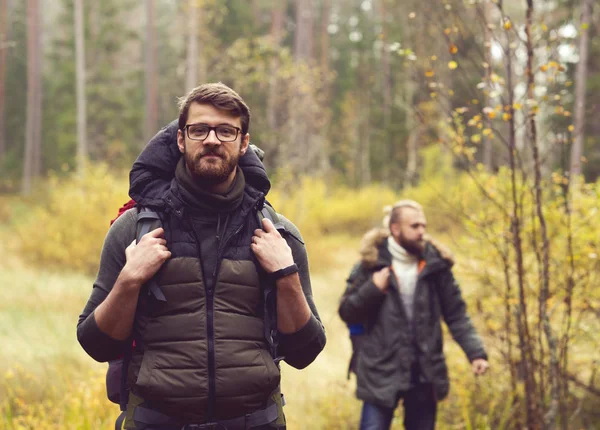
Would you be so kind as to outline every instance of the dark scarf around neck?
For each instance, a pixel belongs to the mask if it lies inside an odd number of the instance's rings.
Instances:
[[[230,212],[236,209],[241,203],[243,199],[246,182],[243,172],[239,167],[236,167],[236,174],[233,183],[226,193],[220,194],[210,192],[195,180],[189,172],[185,163],[184,157],[181,157],[176,167],[175,176],[184,202],[190,209],[205,212],[212,212],[221,213]]]

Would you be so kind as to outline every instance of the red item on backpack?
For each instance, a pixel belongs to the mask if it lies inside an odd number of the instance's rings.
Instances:
[[[133,199],[131,199],[120,208],[117,216],[112,220],[111,219],[110,225],[112,225],[116,220],[118,218],[125,212],[130,209],[134,207],[136,203]]]

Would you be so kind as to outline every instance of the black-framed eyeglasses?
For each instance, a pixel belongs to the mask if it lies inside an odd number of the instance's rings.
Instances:
[[[187,124],[185,127],[187,135],[189,139],[202,141],[206,139],[213,129],[218,140],[222,142],[231,142],[236,140],[241,130],[239,127],[223,124],[212,127],[207,124]]]

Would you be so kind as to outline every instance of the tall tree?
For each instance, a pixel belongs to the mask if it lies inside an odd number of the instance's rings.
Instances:
[[[320,34],[320,65],[323,72],[327,72],[329,69],[330,43],[330,38],[328,30],[331,10],[331,0],[323,0],[322,5],[321,27]]]
[[[196,0],[189,0],[188,23],[187,55],[186,84],[185,92],[189,91],[198,85],[198,62],[199,52],[198,45],[199,7]]]
[[[22,187],[22,192],[27,195],[31,190],[32,182],[35,177],[39,176],[41,167],[41,87],[41,28],[39,14],[40,12],[38,0],[27,0],[27,108],[25,154],[24,163]]]
[[[388,17],[386,4],[386,0],[379,0],[379,19],[381,27],[381,31],[380,35],[381,41],[381,77],[383,84],[383,102],[384,126],[385,128],[389,127],[391,116],[392,94],[391,74],[390,63],[390,53],[388,47],[387,17]]]
[[[294,56],[297,61],[301,61],[308,62],[312,60],[313,48],[313,34],[314,12],[314,7],[313,0],[296,0],[296,26],[294,42]]]
[[[267,149],[271,152],[278,154],[278,157],[285,157],[285,148],[278,148],[278,136],[277,131],[279,128],[277,95],[278,97],[278,80],[277,71],[279,67],[279,60],[277,52],[280,47],[283,35],[284,17],[287,4],[287,0],[283,0],[275,3],[271,12],[271,28],[270,35],[273,48],[276,53],[273,57],[269,66],[268,89],[266,112],[267,116],[267,122],[269,129],[269,140]]]
[[[309,102],[309,96],[301,77],[295,76],[300,81],[296,85],[297,90],[290,100],[291,130],[290,153],[291,161],[298,172],[307,173],[312,164],[310,147],[312,131],[307,125],[312,123],[308,106]],[[296,25],[294,39],[294,59],[298,68],[307,67],[313,64],[313,39],[314,5],[313,0],[296,0]]]
[[[156,133],[158,126],[158,79],[156,49],[156,34],[155,11],[155,4],[154,0],[146,0],[146,34],[145,57],[145,88],[146,100],[145,107],[146,111],[145,116],[145,128],[144,133],[146,142]]]
[[[0,0],[0,163],[2,163],[6,152],[5,131],[5,118],[4,114],[5,106],[5,89],[6,67],[6,62],[8,46],[8,5],[7,0]]]
[[[582,8],[580,32],[579,47],[579,61],[576,68],[575,89],[574,135],[571,149],[570,168],[570,177],[574,178],[582,173],[581,166],[583,151],[585,132],[585,114],[586,92],[586,83],[588,70],[589,44],[589,27],[591,23],[592,11],[592,0],[582,0]]]
[[[86,161],[88,157],[87,140],[86,136],[87,130],[86,100],[85,93],[85,48],[83,0],[75,0],[74,23],[75,27],[76,87],[77,125],[77,170],[81,175],[84,170]]]

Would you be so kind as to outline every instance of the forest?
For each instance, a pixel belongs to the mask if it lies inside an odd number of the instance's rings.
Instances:
[[[461,286],[472,319],[489,352],[490,374],[474,378],[462,351],[445,332],[451,391],[438,408],[438,429],[600,429],[600,340],[600,277],[600,120],[600,5],[593,0],[107,0],[0,0],[0,292],[0,429],[113,428],[119,407],[107,401],[104,386],[106,364],[93,362],[78,345],[75,330],[78,316],[90,295],[108,225],[128,198],[129,170],[149,139],[178,116],[178,100],[202,82],[223,82],[239,93],[251,109],[250,141],[264,151],[264,163],[273,185],[267,199],[302,231],[308,252],[314,296],[328,337],[326,348],[312,365],[301,371],[282,365],[282,388],[289,402],[285,409],[289,429],[357,429],[361,404],[355,397],[355,377],[345,378],[351,348],[347,329],[336,310],[365,231],[381,224],[384,206],[409,197],[424,206],[430,233],[454,251],[456,262],[453,271]],[[400,407],[391,428],[403,428]]]

